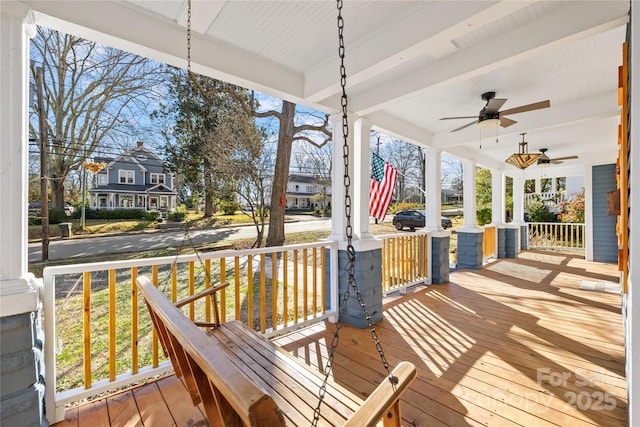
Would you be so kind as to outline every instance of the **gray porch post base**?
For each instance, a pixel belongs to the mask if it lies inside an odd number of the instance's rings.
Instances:
[[[432,237],[432,263],[431,284],[444,284],[449,282],[449,273],[450,269],[449,264],[449,258],[450,236],[443,237]]]
[[[49,425],[44,417],[44,364],[42,348],[43,339],[39,312],[33,312],[0,318],[0,334],[2,338],[2,344],[0,348],[0,375],[2,379],[0,386],[0,426],[44,426]]]
[[[520,250],[528,250],[528,225],[524,224],[525,225],[520,225]]]
[[[497,239],[497,258],[506,258],[506,238],[505,233],[506,235],[506,229],[498,227],[496,231],[497,233],[496,237]]]
[[[518,239],[519,233],[517,228],[507,228],[503,231],[505,231],[505,258],[517,258],[519,250],[518,248],[519,244]]]
[[[457,232],[458,246],[458,257],[457,268],[462,269],[472,269],[474,270],[481,269],[483,264],[483,232],[466,232],[458,230]]]
[[[382,274],[381,270],[382,260],[382,249],[375,249],[355,253],[356,262],[355,279],[373,324],[382,319]],[[344,323],[360,328],[368,328],[368,323],[364,318],[363,313],[354,290],[350,288],[343,319]],[[348,285],[348,275],[345,269],[349,256],[345,250],[338,250],[338,273],[339,287],[338,301],[339,305],[343,304],[343,297]],[[328,261],[325,266],[326,277],[330,277],[330,263],[329,248],[325,256]],[[327,288],[325,304],[330,307],[330,283],[326,283]]]
[[[517,258],[520,242],[518,241],[519,233],[519,228],[507,226],[505,227],[501,227],[497,229],[497,245],[498,247],[497,258]]]

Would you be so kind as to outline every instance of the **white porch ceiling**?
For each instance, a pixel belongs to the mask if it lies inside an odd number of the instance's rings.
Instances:
[[[575,170],[578,165],[615,162],[617,152],[617,81],[629,5],[629,1],[345,1],[344,9],[349,105],[355,115],[368,117],[377,129],[419,144],[438,147],[454,155],[474,159],[482,165],[520,173],[503,161],[517,149],[521,132],[527,132],[530,153],[546,147],[551,158],[578,154],[580,159],[567,161],[562,165]],[[339,84],[335,1],[209,1],[193,0],[192,27],[194,31],[192,47],[193,70],[330,113],[339,110]],[[44,1],[14,0],[31,6],[39,23],[182,67],[186,67],[186,0],[152,1]],[[496,98],[507,98],[504,109],[549,99],[552,108],[508,116],[519,123],[498,131],[498,144],[495,131],[481,133],[476,125],[454,133],[448,131],[468,122],[464,120],[440,121],[440,117],[476,115],[484,104],[479,95],[489,91],[497,92]],[[534,166],[525,171],[529,175],[537,173]]]

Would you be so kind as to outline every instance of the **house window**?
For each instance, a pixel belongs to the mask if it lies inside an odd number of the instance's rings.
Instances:
[[[163,210],[168,208],[168,200],[167,196],[161,196],[160,199],[160,209],[164,209]]]
[[[134,178],[135,174],[134,171],[130,170],[119,170],[119,183],[124,184],[134,184]]]
[[[299,190],[299,185],[296,184],[295,187],[295,191],[298,192]]]
[[[98,174],[97,177],[97,185],[102,186],[107,185],[107,174]]]
[[[152,173],[150,175],[151,183],[154,184],[164,184],[165,182],[165,176],[164,174]]]
[[[133,196],[121,196],[120,199],[120,206],[124,208],[128,208],[133,207]]]
[[[310,193],[314,192],[314,187],[311,185],[307,185],[306,188],[306,192]]]

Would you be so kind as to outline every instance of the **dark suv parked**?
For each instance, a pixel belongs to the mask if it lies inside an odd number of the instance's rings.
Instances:
[[[425,227],[425,219],[426,217],[425,210],[411,209],[398,211],[393,218],[393,224],[397,230],[401,230],[405,227],[409,228],[412,230]],[[441,226],[445,229],[453,227],[450,219],[443,216],[441,219]]]

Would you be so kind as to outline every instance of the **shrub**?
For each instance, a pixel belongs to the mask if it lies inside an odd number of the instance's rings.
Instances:
[[[158,211],[147,211],[145,212],[144,213],[142,218],[145,220],[150,221],[152,221],[154,222],[161,218],[161,213]]]
[[[487,224],[491,223],[492,219],[492,209],[490,208],[481,208],[483,209],[478,209],[476,212],[476,218],[477,224],[481,226]]]
[[[584,190],[583,188],[582,192],[566,203],[565,208],[565,213],[561,214],[561,221],[571,223],[584,223],[585,197]]]
[[[186,212],[181,211],[177,210],[177,211],[167,213],[167,219],[172,221],[179,222],[183,221],[184,220],[186,216]]]
[[[48,210],[49,220],[49,224],[58,224],[63,223],[68,221],[68,218],[64,210],[65,209],[60,209],[52,208]]]
[[[239,209],[240,205],[236,202],[221,200],[219,203],[219,207],[221,211],[222,211],[224,215],[232,215]]]
[[[91,209],[87,210],[85,214],[87,219],[132,219],[136,220],[143,219],[147,219],[147,212],[143,210],[135,209],[114,209],[116,210],[99,209],[95,210]],[[160,213],[156,212],[159,218]]]

